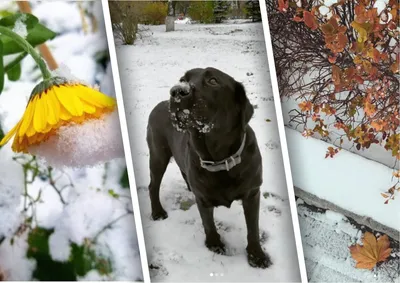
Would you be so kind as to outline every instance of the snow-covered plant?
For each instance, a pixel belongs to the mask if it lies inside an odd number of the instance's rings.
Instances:
[[[105,162],[117,157],[123,157],[120,130],[115,99],[106,95],[76,78],[63,68],[51,72],[46,63],[36,50],[36,46],[56,37],[55,33],[39,22],[36,17],[28,13],[16,13],[0,18],[0,93],[7,97],[12,92],[17,96],[29,97],[24,114],[8,132],[0,130],[0,279],[21,280],[47,280],[112,279],[114,269],[125,270],[122,262],[127,258],[133,258],[138,251],[132,249],[117,253],[126,257],[118,260],[113,251],[120,245],[115,238],[121,237],[119,241],[130,244],[136,244],[132,210],[129,191],[124,189],[129,187],[126,174],[121,177],[125,164]],[[21,67],[21,61],[28,56],[32,57],[42,75],[30,94],[18,93],[19,80],[26,70]],[[7,117],[21,100],[3,99],[0,118]],[[123,271],[121,277],[132,280],[140,278],[140,273],[134,265],[131,273]],[[48,165],[78,167],[100,163],[104,166],[97,168],[55,168]],[[4,65],[4,57],[14,55],[10,63]],[[15,82],[4,87],[5,79]],[[35,156],[45,158],[46,163]],[[7,143],[13,139],[11,146]]]
[[[397,163],[400,158],[400,123],[399,68],[400,60],[398,15],[399,5],[397,0],[354,0],[326,1],[316,0],[267,0],[271,34],[280,93],[281,97],[296,97],[300,102],[298,108],[291,111],[291,121],[304,127],[303,136],[317,135],[328,138],[332,129],[338,132],[338,148],[329,147],[325,157],[332,157],[337,154],[346,140],[358,150],[367,149],[373,144],[381,145],[392,154]],[[400,190],[397,186],[393,190]]]

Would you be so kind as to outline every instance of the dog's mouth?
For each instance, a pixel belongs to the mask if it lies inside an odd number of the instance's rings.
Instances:
[[[204,133],[208,133],[213,128],[212,123],[207,121],[205,113],[207,113],[206,105],[202,99],[195,96],[192,92],[190,87],[188,83],[180,83],[172,87],[170,92],[171,94],[169,105],[170,117],[172,124],[177,131],[184,132],[190,129],[194,129],[200,132]]]

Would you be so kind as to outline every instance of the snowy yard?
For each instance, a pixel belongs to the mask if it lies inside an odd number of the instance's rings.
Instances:
[[[120,182],[126,167],[123,157],[91,168],[75,169],[71,168],[57,169],[49,169],[46,163],[34,161],[30,155],[13,154],[10,142],[0,149],[0,279],[26,281],[37,279],[42,280],[143,280],[130,193],[126,183]],[[92,85],[99,84],[103,92],[111,96],[115,96],[110,69],[106,67],[108,59],[104,56],[107,52],[107,43],[105,34],[101,2],[97,0],[92,7],[87,7],[96,16],[99,30],[85,34],[82,29],[82,23],[77,4],[73,2],[47,2],[33,3],[33,14],[37,16],[43,24],[60,35],[47,43],[57,62],[66,65],[74,75]],[[22,75],[20,80],[16,82],[6,81],[5,89],[0,97],[0,126],[6,133],[18,122],[24,111],[31,91],[41,77],[31,58],[27,57],[22,63]],[[17,11],[17,3],[6,3],[2,1],[1,9]],[[33,174],[34,170],[24,170],[20,163],[27,164],[38,169],[38,175]]]
[[[272,92],[267,64],[267,58],[261,23],[243,23],[245,24],[193,25],[184,24],[175,26],[176,32],[165,33],[165,26],[148,26],[143,38],[138,40],[134,46],[125,46],[117,44],[117,53],[135,172],[151,277],[156,281],[209,281],[286,282],[300,281],[299,269],[278,133]],[[150,203],[147,187],[149,183],[148,149],[145,138],[148,115],[154,106],[163,100],[169,99],[169,90],[188,69],[209,66],[220,69],[244,84],[250,101],[255,107],[255,114],[250,124],[255,131],[262,154],[264,167],[260,219],[260,228],[263,248],[270,254],[273,265],[265,270],[255,269],[248,265],[246,254],[246,229],[242,207],[236,201],[230,209],[217,207],[215,214],[218,230],[227,246],[228,255],[220,255],[212,253],[204,245],[205,236],[198,211],[192,193],[188,191],[177,166],[173,162],[169,165],[161,186],[161,201],[169,216],[165,221],[153,221],[150,217]]]

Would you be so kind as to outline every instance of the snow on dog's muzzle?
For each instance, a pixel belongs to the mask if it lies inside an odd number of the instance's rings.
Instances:
[[[173,99],[177,102],[182,98],[187,97],[191,95],[191,87],[189,83],[187,82],[180,82],[172,87],[170,91],[170,94]]]

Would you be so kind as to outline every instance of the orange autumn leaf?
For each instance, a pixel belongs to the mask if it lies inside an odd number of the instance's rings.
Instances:
[[[376,108],[374,104],[373,104],[368,100],[366,100],[364,104],[364,110],[367,116],[369,117],[373,116],[376,112]]]
[[[382,120],[375,120],[377,121],[372,121],[371,123],[371,127],[375,129],[376,131],[380,131],[384,129],[383,128],[387,125],[387,122]]]
[[[356,262],[356,268],[363,269],[373,269],[377,263],[385,261],[390,254],[392,249],[390,247],[389,249],[390,243],[387,235],[384,235],[376,239],[374,235],[370,232],[366,232],[362,240],[363,244],[362,246],[358,244],[349,247],[351,255]]]
[[[312,108],[313,104],[309,101],[304,101],[298,104],[298,105],[301,111],[303,112],[310,111]]]
[[[397,74],[395,73],[399,73],[400,66],[399,61],[394,62],[390,67],[390,69],[393,73]]]
[[[335,85],[340,85],[341,83],[341,72],[340,68],[335,65],[332,65],[332,80]]]
[[[396,170],[398,171],[393,172],[393,176],[397,178],[400,178],[400,170]]]

